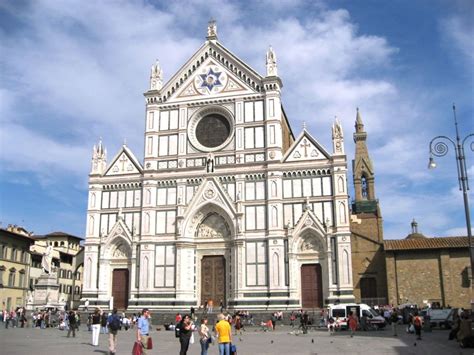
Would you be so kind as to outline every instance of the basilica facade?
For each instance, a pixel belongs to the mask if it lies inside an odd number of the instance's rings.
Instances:
[[[318,308],[334,301],[354,301],[352,273],[350,221],[347,184],[347,167],[342,126],[336,121],[327,133],[332,135],[332,147],[328,151],[304,126],[301,132],[293,132],[281,103],[282,81],[279,77],[276,54],[270,46],[266,56],[266,75],[262,76],[218,42],[216,24],[210,21],[206,40],[190,59],[164,84],[162,69],[158,62],[152,66],[149,87],[145,93],[146,107],[143,162],[139,161],[125,144],[109,163],[101,141],[94,149],[90,176],[84,263],[83,300],[104,307],[111,306],[131,310],[144,308],[177,310],[201,306],[211,299],[215,305],[221,302],[229,309],[277,309]]]

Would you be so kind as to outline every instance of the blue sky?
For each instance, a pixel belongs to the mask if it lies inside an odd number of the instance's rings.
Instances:
[[[157,59],[161,61],[166,82],[205,40],[207,21],[213,16],[217,21],[220,42],[263,75],[265,71],[265,51],[271,43],[278,57],[279,73],[284,83],[283,102],[294,131],[298,136],[304,120],[315,138],[327,148],[331,147],[331,125],[336,115],[343,124],[349,164],[354,152],[352,137],[356,110],[359,106],[368,134],[368,143],[376,174],[376,194],[381,204],[386,239],[406,237],[412,218],[416,218],[421,232],[429,236],[466,235],[462,194],[458,189],[453,150],[446,157],[437,159],[438,169],[427,171],[429,140],[438,134],[454,136],[451,106],[455,101],[462,136],[474,132],[473,118],[474,110],[474,1],[462,1],[375,1],[300,1],[296,0],[235,2],[207,0],[179,1],[10,1],[0,2],[0,220],[2,225],[19,224],[39,235],[58,230],[81,236],[85,233],[88,175],[93,144],[102,136],[111,160],[125,139],[140,160],[143,156],[144,106],[143,92],[147,89],[150,65]],[[469,177],[474,188],[474,153],[467,150]]]

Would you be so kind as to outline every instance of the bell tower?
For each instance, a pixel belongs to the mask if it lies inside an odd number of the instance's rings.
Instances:
[[[378,201],[375,196],[375,186],[373,162],[370,158],[366,142],[367,136],[359,110],[357,109],[354,138],[355,148],[355,155],[352,162],[354,190],[355,194],[352,206],[350,227],[351,231],[352,259],[354,287],[354,295],[357,302],[371,304],[387,304],[387,283],[385,258],[383,248],[383,222]]]
[[[353,135],[355,146],[355,155],[352,166],[355,194],[353,206],[353,212],[358,213],[363,212],[374,213],[378,213],[378,202],[375,198],[374,175],[374,171],[372,162],[370,158],[366,142],[367,138],[367,134],[364,129],[364,125],[361,118],[359,110],[357,109],[355,128],[355,132]]]

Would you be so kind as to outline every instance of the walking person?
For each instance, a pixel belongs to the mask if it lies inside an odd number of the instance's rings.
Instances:
[[[107,323],[109,330],[109,355],[115,355],[116,351],[118,330],[120,329],[121,322],[120,318],[117,313],[117,308],[114,308],[111,315],[109,315],[107,319]]]
[[[417,337],[417,340],[421,340],[421,331],[423,323],[423,322],[417,310],[414,315],[413,322],[414,327],[415,329],[415,333]]]
[[[208,355],[208,351],[209,345],[210,344],[212,340],[210,334],[209,328],[207,326],[208,321],[207,317],[203,317],[201,320],[201,325],[199,329],[200,340],[201,348],[201,355]]]
[[[68,330],[67,337],[69,338],[72,331],[72,336],[75,337],[75,332],[77,327],[76,316],[75,312],[71,310],[68,314],[67,316],[68,324],[69,325]]]
[[[149,333],[150,327],[149,321],[150,313],[147,307],[142,310],[142,316],[138,319],[137,326],[137,341],[141,342],[142,346],[142,353],[143,355],[147,355]]]
[[[219,355],[230,355],[230,345],[232,341],[231,327],[229,322],[225,320],[225,316],[221,313],[217,315],[218,322],[215,327],[215,330],[217,334],[217,338],[219,349]]]
[[[354,335],[356,331],[358,325],[358,321],[357,318],[353,312],[352,311],[349,313],[348,322],[348,326],[350,330],[350,337],[352,338]]]
[[[92,345],[94,346],[98,346],[99,344],[99,338],[101,322],[101,313],[99,308],[96,308],[92,316]]]
[[[179,330],[180,351],[180,355],[186,355],[188,350],[193,329],[192,328],[193,324],[189,315],[185,315],[181,321],[179,326],[180,332]]]

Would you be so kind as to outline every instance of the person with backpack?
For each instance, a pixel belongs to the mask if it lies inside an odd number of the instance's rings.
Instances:
[[[413,324],[415,329],[415,333],[417,337],[417,340],[421,340],[421,331],[423,323],[423,322],[417,311],[416,311],[413,318]]]
[[[119,328],[120,330],[121,322],[120,318],[117,313],[117,308],[114,308],[111,315],[108,316],[107,321],[109,332],[109,354],[111,355],[115,355],[116,351],[117,341],[117,335]]]

